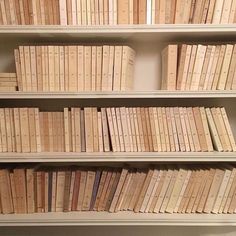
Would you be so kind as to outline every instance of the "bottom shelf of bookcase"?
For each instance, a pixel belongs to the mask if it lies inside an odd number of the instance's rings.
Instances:
[[[46,213],[24,214],[18,214],[0,215],[0,226],[78,226],[89,225],[93,226],[98,225],[131,225],[135,226],[142,225],[160,225],[185,226],[236,226],[236,214],[156,214],[125,212],[114,213],[100,212],[72,212],[68,213]]]

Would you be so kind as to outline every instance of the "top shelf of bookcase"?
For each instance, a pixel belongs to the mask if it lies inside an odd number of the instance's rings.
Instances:
[[[183,24],[167,24],[163,25],[128,25],[106,26],[61,26],[57,25],[47,26],[34,26],[30,25],[8,26],[0,26],[0,39],[3,40],[6,38],[13,38],[16,36],[19,41],[29,39],[41,38],[42,39],[49,39],[53,41],[53,39],[72,40],[87,40],[85,39],[94,40],[100,40],[104,39],[107,40],[111,39],[133,41],[177,41],[190,40],[203,41],[207,40],[218,41],[222,40],[227,41],[234,40],[236,35],[236,24],[224,24],[220,25],[206,24],[207,25],[199,24],[193,24],[189,25]]]

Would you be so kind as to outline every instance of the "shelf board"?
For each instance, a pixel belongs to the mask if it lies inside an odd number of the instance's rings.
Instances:
[[[186,226],[236,226],[236,215],[230,214],[162,214],[144,213],[122,212],[117,213],[99,212],[77,212],[61,213],[46,213],[24,214],[18,214],[0,215],[0,226],[68,226],[99,225],[103,226],[116,225],[131,225],[135,226],[146,225],[153,225]]]
[[[23,25],[15,26],[12,25],[8,26],[0,26],[0,32],[1,38],[5,37],[14,37],[17,35],[18,40],[22,37],[33,38],[37,37],[44,38],[52,38],[56,36],[58,38],[81,38],[112,39],[117,38],[115,39],[148,40],[162,41],[171,40],[180,40],[193,39],[200,40],[209,39],[216,40],[215,37],[220,38],[223,40],[234,39],[236,35],[236,24],[222,24],[218,25],[210,24],[160,24],[158,25],[127,25],[105,26],[58,26],[60,25],[44,26]]]
[[[56,152],[52,153],[0,153],[0,163],[16,163],[39,162],[49,162],[53,163],[64,162],[70,163],[74,162],[79,163],[108,163],[141,162],[199,162],[236,162],[236,152],[180,152],[143,152],[123,153],[119,152],[113,153],[114,152],[104,153],[63,153]]]
[[[131,91],[107,92],[103,91],[99,92],[17,92],[0,92],[0,99],[123,99],[132,98],[139,99],[137,98],[143,99],[166,98],[236,98],[236,90],[228,91],[171,91],[157,90],[155,91]]]

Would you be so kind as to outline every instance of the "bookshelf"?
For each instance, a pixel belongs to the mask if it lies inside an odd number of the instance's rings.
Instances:
[[[152,90],[160,88],[160,53],[166,44],[172,42],[200,42],[204,41],[215,42],[230,42],[234,40],[236,35],[236,25],[154,25],[150,26],[141,25],[137,26],[112,26],[88,27],[66,26],[0,26],[0,42],[8,42],[0,45],[0,70],[11,70],[15,67],[12,63],[13,55],[10,53],[12,49],[21,44],[40,43],[60,43],[64,42],[71,43],[92,43],[98,41],[102,43],[126,43],[137,50],[137,59],[135,87],[135,91],[119,92],[83,92],[77,93],[67,92],[63,93],[55,92],[41,92],[37,93],[27,92],[0,92],[0,98],[1,106],[15,106],[38,105],[50,109],[54,107],[61,107],[65,104],[71,106],[78,104],[98,105],[121,104],[135,105],[139,104],[152,105],[158,103],[164,105],[176,104],[181,105],[189,104],[194,105],[224,105],[228,109],[233,108],[236,97],[236,91],[203,91],[197,92],[189,91],[166,91]],[[114,214],[86,212],[80,213],[72,212],[70,213],[50,213],[22,215],[0,215],[0,226],[62,226],[115,225],[119,226],[124,225],[141,225],[145,226],[158,225],[185,226],[236,226],[236,215],[190,214],[148,214],[118,213]],[[30,162],[41,163],[97,163],[101,164],[118,163],[140,163],[197,162],[236,162],[236,153],[218,152],[207,153],[199,153],[155,153],[54,153],[4,153],[0,153],[0,163],[26,163]],[[229,114],[234,134],[236,134],[236,112],[232,109]],[[149,82],[144,81],[141,75],[145,71]],[[149,43],[154,41],[157,45]]]

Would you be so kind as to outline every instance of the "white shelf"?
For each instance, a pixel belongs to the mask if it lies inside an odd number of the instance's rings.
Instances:
[[[158,90],[154,91],[135,91],[103,92],[105,91],[97,92],[17,92],[0,92],[0,99],[112,99],[143,98],[141,99],[150,98],[207,98],[236,98],[236,91],[232,90],[233,91],[171,91]]]
[[[57,39],[66,37],[68,40],[68,37],[74,38],[78,37],[87,38],[116,38],[121,40],[124,39],[139,39],[163,41],[175,39],[179,40],[185,39],[188,37],[199,40],[209,38],[216,39],[213,37],[220,37],[223,39],[229,38],[233,39],[236,35],[236,24],[224,24],[220,25],[206,24],[161,24],[159,25],[128,25],[106,26],[58,26],[60,25],[44,26],[23,25],[15,26],[0,26],[0,33],[1,37],[5,36],[9,37],[13,37],[17,36],[18,38],[27,36],[27,38],[33,38],[37,37],[46,38],[52,38],[56,36]]]
[[[15,163],[38,162],[74,162],[83,163],[81,162],[90,163],[98,162],[102,163],[117,162],[115,163],[132,162],[236,162],[236,152],[176,152],[146,152],[126,153],[122,152],[110,153],[112,152],[106,153],[63,153],[56,152],[52,153],[0,153],[0,163]]]
[[[24,214],[20,214],[0,215],[0,226],[72,226],[99,225],[103,226],[120,225],[128,225],[141,226],[139,225],[148,226],[152,225],[181,226],[236,226],[236,215],[224,214],[179,214],[163,214],[123,212],[116,213],[100,212],[72,212],[68,213],[46,213]]]

